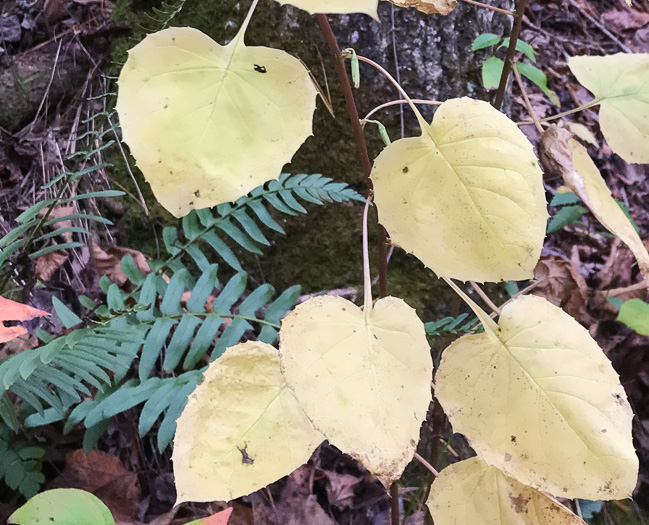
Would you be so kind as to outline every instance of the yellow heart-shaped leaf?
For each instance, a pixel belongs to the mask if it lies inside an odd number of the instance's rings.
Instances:
[[[624,241],[635,256],[645,280],[649,283],[649,254],[642,240],[626,215],[612,196],[611,192],[596,166],[590,157],[585,147],[575,140],[567,130],[551,126],[543,135],[543,146],[548,155],[552,159],[568,185],[579,197],[605,228]]]
[[[500,525],[585,525],[585,522],[556,501],[536,490],[504,475],[499,469],[488,465],[478,458],[473,458],[451,465],[443,470],[432,486],[427,505],[437,525],[475,525],[479,524]]]
[[[268,344],[259,342],[245,342],[230,348],[207,368],[203,381],[190,396],[186,407],[178,420],[172,460],[178,497],[177,503],[188,501],[228,501],[251,493],[289,474],[308,460],[313,451],[325,438],[314,428],[287,385],[281,372],[278,351]]]
[[[337,14],[364,13],[369,15],[378,20],[378,0],[276,0],[283,5],[289,4],[307,11],[312,14]]]
[[[421,137],[398,140],[384,150],[376,160],[371,176],[380,220],[390,235],[391,241],[413,254],[438,275],[464,280],[487,281],[517,280],[531,278],[542,248],[547,218],[546,204],[541,172],[531,144],[513,122],[486,102],[462,98],[449,100],[440,106],[431,125],[425,127]]]
[[[171,28],[149,35],[129,52],[129,57],[120,75],[117,107],[124,138],[159,202],[178,218],[190,211],[232,201],[280,174],[281,170],[312,131],[312,118],[315,108],[316,90],[305,67],[295,58],[283,51],[264,47],[246,47],[243,43],[245,23],[239,34],[227,46],[221,46],[206,35],[193,28]]]
[[[612,150],[629,163],[649,163],[649,105],[649,53],[630,54],[619,53],[605,56],[579,56],[569,58],[569,67],[580,83],[591,91],[600,104],[599,119],[602,132]]]
[[[633,414],[618,376],[610,362],[585,328],[559,308],[538,296],[523,296],[504,306],[497,326],[486,323],[486,333],[462,337],[445,349],[436,378],[436,396],[447,414],[455,431],[463,433],[481,458],[522,483],[561,497],[597,500],[623,499],[630,496],[636,484],[639,463],[632,443],[631,426]]]
[[[378,300],[369,312],[365,312],[351,302],[339,297],[321,296],[309,300],[299,306],[283,320],[280,335],[280,352],[285,379],[314,424],[331,443],[360,461],[386,485],[398,478],[412,458],[419,438],[419,430],[431,400],[432,362],[423,324],[413,309],[400,299],[389,297]]]

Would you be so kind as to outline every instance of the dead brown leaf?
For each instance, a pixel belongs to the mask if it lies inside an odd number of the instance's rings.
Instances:
[[[559,257],[551,255],[541,258],[534,271],[535,279],[539,282],[539,286],[534,289],[533,294],[543,297],[552,303],[560,307],[570,315],[580,321],[585,322],[588,317],[587,310],[588,288],[584,278],[573,264]]]
[[[329,503],[341,510],[351,507],[354,503],[355,494],[354,489],[362,480],[355,476],[347,474],[340,474],[330,471],[325,471],[324,473],[328,481],[326,488]]]
[[[35,271],[39,278],[46,282],[49,281],[54,274],[68,259],[68,254],[66,250],[59,250],[36,257]]]
[[[137,476],[126,469],[120,460],[111,454],[95,450],[86,456],[81,448],[68,454],[63,472],[54,480],[49,488],[78,488],[92,493],[102,500],[112,513],[116,521],[130,523],[135,522],[140,495],[137,485]]]
[[[635,31],[649,24],[649,13],[644,12],[639,10],[620,5],[612,7],[602,14],[602,21],[607,29],[611,30],[621,36],[626,32],[630,32]]]
[[[138,250],[122,247],[114,247],[104,250],[92,240],[89,246],[91,264],[96,268],[101,275],[106,275],[113,282],[120,286],[124,286],[128,280],[121,267],[121,261],[124,256],[129,255],[133,257],[136,267],[145,275],[151,272],[145,255]]]
[[[401,7],[413,7],[422,12],[430,14],[440,14],[444,16],[448,15],[452,11],[454,10],[457,4],[457,0],[388,0],[391,2]]]

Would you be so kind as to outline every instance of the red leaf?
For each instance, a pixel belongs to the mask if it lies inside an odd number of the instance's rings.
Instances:
[[[0,297],[0,343],[4,343],[27,333],[27,330],[19,326],[8,327],[4,326],[4,321],[26,321],[36,317],[50,315],[46,312],[2,297]]]
[[[232,507],[226,509],[211,516],[204,518],[200,520],[201,525],[227,525],[228,521],[233,509]]]

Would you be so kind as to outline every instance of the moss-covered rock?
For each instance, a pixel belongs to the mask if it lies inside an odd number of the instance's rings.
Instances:
[[[402,84],[412,97],[442,100],[465,95],[485,99],[489,96],[480,85],[480,66],[484,56],[471,52],[471,41],[482,32],[505,33],[508,17],[461,3],[449,17],[426,15],[381,2],[381,24],[364,15],[330,17],[342,49],[350,47],[380,63],[395,74],[397,59]],[[247,45],[265,45],[284,49],[299,57],[311,70],[324,90],[330,92],[335,116],[330,115],[321,102],[315,116],[314,136],[308,139],[285,171],[292,173],[321,173],[336,180],[347,182],[361,192],[366,190],[350,127],[330,55],[315,18],[291,7],[281,7],[275,1],[260,2],[246,37]],[[258,261],[250,256],[247,267],[255,279],[271,283],[280,289],[299,282],[309,292],[341,287],[359,287],[362,279],[361,254],[361,204],[331,205],[311,210],[307,217],[290,217],[285,220],[286,237],[273,236],[274,243]],[[396,251],[389,265],[391,293],[403,297],[428,319],[447,313],[446,300],[450,295],[433,274],[412,257]],[[238,0],[188,0],[171,25],[197,27],[222,44],[234,36],[251,3]],[[131,20],[135,29],[130,38],[116,39],[113,43],[113,62],[123,63],[128,49],[145,35],[144,27],[156,26],[148,17],[156,3],[146,0],[118,0],[113,14],[114,20]],[[173,218],[154,206],[154,216],[149,222],[136,204],[127,214],[119,230],[126,228],[125,241],[131,246],[153,250],[151,231]],[[362,65],[362,86],[356,93],[361,116],[382,103],[397,98],[394,88],[370,67]],[[377,115],[395,139],[400,133],[400,109],[390,107]],[[373,158],[381,151],[382,143],[375,129],[367,129],[368,145]],[[404,107],[406,136],[416,132],[416,122]],[[133,187],[130,178],[122,168],[112,175],[128,188]],[[148,186],[139,175],[140,185],[151,198]],[[510,0],[495,0],[498,5],[511,7]],[[431,117],[431,110],[424,107],[424,114]]]

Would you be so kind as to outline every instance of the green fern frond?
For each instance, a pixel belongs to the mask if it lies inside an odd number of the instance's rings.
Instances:
[[[101,391],[114,380],[123,377],[130,368],[143,336],[137,327],[130,328],[124,320],[118,320],[109,327],[76,330],[66,336],[55,339],[40,348],[15,354],[0,362],[0,418],[10,429],[15,429],[19,420],[16,415],[14,405],[5,401],[7,392],[11,392],[23,402],[21,407],[28,415],[26,426],[37,426],[44,421],[51,422],[63,419],[70,406],[81,401],[83,396],[91,395],[89,386]]]
[[[167,28],[171,22],[180,12],[183,8],[186,0],[179,0],[175,2],[168,3],[163,1],[160,8],[153,7],[153,15],[145,14],[156,26],[155,28],[143,28],[148,32],[160,30]]]
[[[477,318],[472,318],[467,321],[466,320],[470,315],[466,313],[463,313],[456,318],[452,317],[446,317],[435,322],[425,323],[425,329],[428,336],[440,336],[444,334],[463,334],[476,333],[482,330],[475,327],[478,323]]]
[[[203,271],[210,265],[210,258],[204,250],[210,249],[237,272],[243,271],[240,261],[231,247],[223,239],[229,240],[230,244],[255,254],[262,254],[261,248],[270,244],[260,225],[284,235],[284,228],[272,217],[272,211],[290,215],[308,213],[300,201],[321,205],[328,202],[364,201],[363,197],[344,183],[337,183],[328,178],[318,174],[308,175],[300,174],[296,175],[282,174],[279,179],[257,188],[232,204],[222,204],[211,210],[205,209],[192,212],[182,219],[182,236],[175,227],[164,228],[163,239],[169,257],[153,267],[157,270],[168,269],[175,271],[187,269],[183,259],[188,258]]]
[[[127,295],[117,285],[105,280],[101,283],[107,294],[107,305],[97,310],[98,316],[109,316],[111,312],[119,312],[132,323],[138,323],[144,334],[138,367],[140,381],[148,379],[160,358],[163,372],[171,374],[179,367],[184,371],[193,370],[207,353],[212,360],[220,356],[225,349],[236,344],[248,333],[257,333],[257,338],[265,342],[272,343],[277,339],[280,319],[293,307],[300,293],[300,286],[292,286],[275,299],[275,289],[270,285],[264,284],[247,293],[248,275],[244,272],[237,273],[222,286],[218,279],[218,265],[209,265],[197,281],[186,269],[179,269],[167,283],[159,274],[150,274],[145,277],[136,269],[132,259],[124,258],[122,266],[134,284],[139,284],[141,288]],[[210,306],[211,311],[206,311],[206,304],[211,296],[213,300]],[[129,307],[133,302],[137,306]]]
[[[40,447],[23,442],[11,443],[9,429],[0,423],[0,477],[10,489],[19,491],[27,500],[39,492],[41,486],[45,481],[45,477],[42,472],[42,460],[46,451]]]

